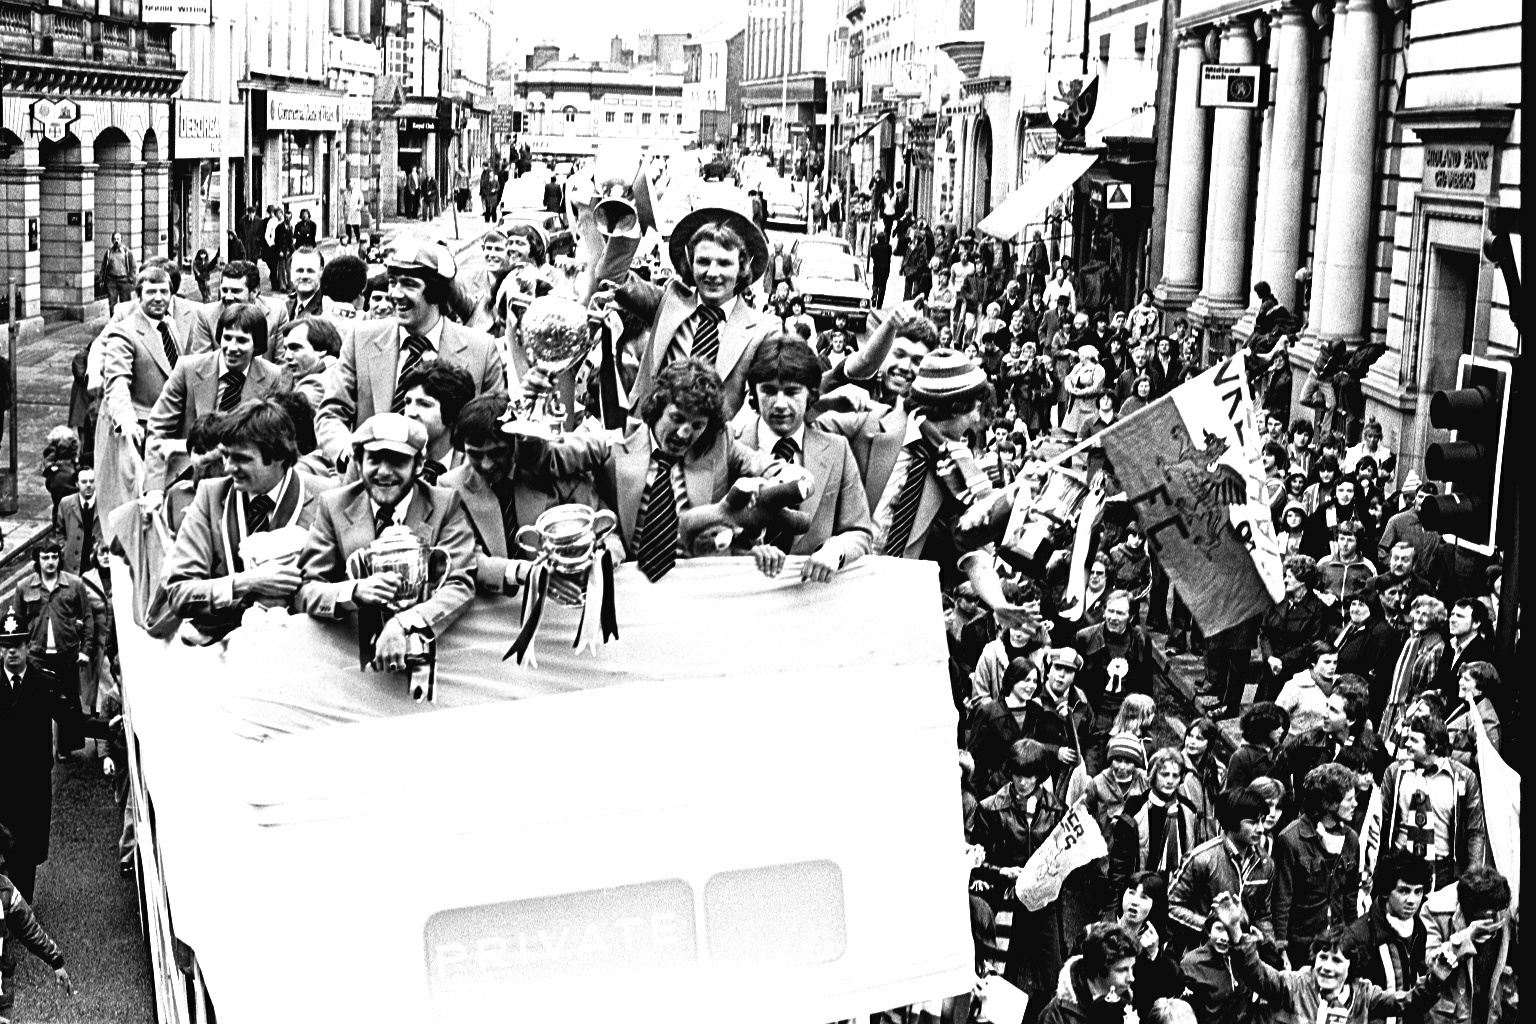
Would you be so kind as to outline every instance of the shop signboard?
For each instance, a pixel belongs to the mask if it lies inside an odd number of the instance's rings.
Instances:
[[[1268,78],[1264,64],[1202,64],[1198,102],[1200,107],[1218,107],[1255,110],[1262,109],[1268,102]]]
[[[269,130],[314,131],[334,131],[340,129],[342,121],[341,97],[330,95],[277,92],[267,92],[267,126]]]
[[[140,14],[143,22],[147,24],[202,25],[212,25],[212,0],[142,0]]]
[[[217,159],[221,154],[236,156],[240,150],[234,143],[240,121],[240,106],[222,105],[216,102],[177,99],[174,103],[174,155],[176,159]]]

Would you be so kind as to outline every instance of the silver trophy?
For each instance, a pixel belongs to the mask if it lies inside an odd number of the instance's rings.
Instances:
[[[596,511],[584,504],[572,503],[552,507],[541,514],[532,526],[524,526],[517,532],[517,542],[536,562],[545,566],[555,579],[568,582],[571,586],[553,588],[556,600],[574,607],[584,604],[590,574],[596,561],[599,547],[616,526],[616,517],[608,510]]]
[[[520,337],[532,370],[522,382],[521,394],[509,403],[509,419],[502,429],[508,433],[547,439],[562,432],[568,411],[559,394],[559,379],[561,375],[579,366],[598,342],[601,319],[574,299],[547,294],[531,301],[521,320]]]
[[[388,618],[421,603],[433,593],[447,575],[449,557],[446,549],[429,546],[406,526],[397,524],[385,529],[369,547],[354,552],[348,560],[348,575],[354,579],[362,579],[380,572],[391,572],[399,579],[395,596],[380,608],[361,606],[358,611],[359,662],[365,667],[373,661],[378,636]],[[408,628],[406,632],[407,648],[406,669],[409,674],[408,693],[415,700],[433,700],[435,696],[435,637],[431,630]]]

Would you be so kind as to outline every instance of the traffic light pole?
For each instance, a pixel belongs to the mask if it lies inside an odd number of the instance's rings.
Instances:
[[[1519,612],[1522,588],[1532,584],[1523,577],[1531,572],[1530,560],[1524,559],[1522,549],[1522,515],[1533,508],[1529,493],[1531,473],[1521,472],[1522,460],[1506,458],[1502,470],[1504,478],[1501,488],[1505,504],[1505,560],[1500,581],[1499,612],[1495,641],[1496,653],[1504,666],[1518,665],[1517,638],[1520,634]],[[1511,361],[1511,399],[1509,428],[1512,437],[1528,438],[1531,421],[1527,404],[1531,397],[1529,383],[1529,356],[1522,354]],[[1518,687],[1511,687],[1510,692],[1518,694]],[[1528,648],[1530,642],[1526,641],[1520,646]]]

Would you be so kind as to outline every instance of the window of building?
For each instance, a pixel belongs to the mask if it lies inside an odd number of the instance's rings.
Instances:
[[[1138,57],[1144,57],[1147,48],[1148,24],[1144,22],[1135,26],[1134,31],[1134,50]]]
[[[624,123],[631,124],[634,122],[634,114],[631,110],[624,113]]]
[[[659,115],[659,121],[661,125],[667,125],[669,122],[669,114],[664,112]]]
[[[605,111],[605,123],[614,123],[616,119],[614,111]]]
[[[642,125],[647,125],[651,124],[652,116],[650,112],[644,112],[641,116],[641,121]]]
[[[314,156],[313,136],[306,134],[283,132],[281,146],[281,166],[286,196],[311,195],[315,193]]]
[[[565,123],[575,123],[577,111],[574,107],[568,106],[563,110]]]

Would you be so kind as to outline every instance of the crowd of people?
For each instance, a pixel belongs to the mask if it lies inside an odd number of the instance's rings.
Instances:
[[[1015,263],[973,237],[934,236],[895,202],[874,241],[904,229],[903,300],[871,318],[867,331],[811,322],[780,289],[761,290],[775,254],[753,219],[726,208],[693,210],[673,229],[671,277],[658,284],[641,268],[597,288],[590,305],[620,314],[611,359],[596,350],[578,374],[576,428],[551,440],[517,427],[518,398],[550,387],[519,339],[522,311],[571,284],[538,228],[512,224],[482,237],[485,270],[464,273],[445,244],[401,236],[374,277],[359,257],[293,250],[290,295],[264,296],[254,264],[224,264],[215,300],[187,302],[174,263],[149,259],[84,358],[78,407],[49,454],[60,540],[42,548],[0,631],[8,693],[22,694],[0,740],[9,785],[0,792],[9,921],[22,922],[24,944],[63,973],[61,956],[24,909],[47,851],[49,768],[95,739],[109,769],[121,734],[107,551],[134,573],[136,625],[193,646],[220,643],[258,606],[325,618],[378,615],[373,668],[404,672],[421,634],[446,635],[467,604],[521,591],[538,573],[514,538],[544,510],[571,500],[615,511],[612,556],[660,585],[679,560],[722,551],[718,538],[689,532],[689,511],[719,505],[741,478],[799,484],[803,507],[722,512],[729,547],[762,574],[835,587],[838,573],[867,554],[937,562],[957,729],[979,978],[993,969],[1030,996],[1030,1021],[1170,1020],[1231,1021],[1492,1021],[1513,998],[1511,888],[1491,863],[1478,766],[1514,709],[1491,648],[1491,575],[1479,577],[1416,514],[1431,486],[1398,470],[1377,423],[1292,421],[1276,364],[1294,324],[1260,285],[1263,319],[1242,355],[1268,417],[1264,462],[1285,554],[1285,598],[1264,616],[1204,638],[1117,487],[1097,434],[1205,370],[1213,357],[1181,320],[1165,327],[1148,294],[1124,312],[1084,302],[1069,259],[1050,264],[1039,235]],[[1021,553],[969,513],[1018,480],[1029,494],[1044,459],[1078,446],[1073,472],[1101,498],[1089,523],[1057,525],[1054,546]],[[1045,906],[1027,910],[1015,886],[1065,817],[1079,805],[1094,819],[1108,854],[1071,873]],[[416,606],[386,615],[402,581],[390,570],[358,573],[356,552],[406,532],[448,555],[441,585]],[[1170,654],[1204,653],[1205,684],[1243,737],[1230,757],[1215,719],[1168,716]],[[126,820],[119,851],[131,871],[133,834]]]

